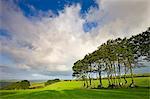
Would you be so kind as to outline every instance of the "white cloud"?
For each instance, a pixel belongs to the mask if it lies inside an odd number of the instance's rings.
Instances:
[[[2,19],[3,26],[1,28],[6,29],[12,33],[12,40],[3,40],[2,43],[3,49],[2,47],[1,52],[5,53],[9,53],[9,54],[12,59],[12,60],[16,62],[16,66],[22,64],[22,68],[26,68],[30,66],[30,68],[47,69],[50,71],[62,71],[71,70],[71,65],[67,66],[71,60],[70,64],[74,64],[72,62],[79,58],[83,57],[86,53],[90,52],[97,46],[93,47],[93,44],[86,39],[89,35],[84,33],[82,26],[85,20],[80,17],[79,13],[80,9],[79,5],[76,6],[74,6],[66,7],[63,13],[61,11],[59,16],[54,18],[44,17],[40,20],[30,20],[24,16],[20,9],[16,10],[14,10],[14,6],[12,9],[9,9],[10,6],[4,6],[3,9],[4,15],[2,16],[6,16],[3,21]]]
[[[36,74],[32,74],[32,77],[34,77],[34,79],[40,79],[38,78],[46,79],[50,79],[50,77],[46,75]]]
[[[98,24],[98,26],[90,32],[94,34],[93,40],[99,44],[103,42],[106,42],[106,40],[111,39],[113,39],[119,37],[129,37],[132,35],[134,35],[142,32],[146,30],[150,25],[150,18],[147,16],[150,16],[150,9],[149,4],[150,6],[150,1],[148,0],[120,0],[97,0],[98,6],[99,4],[100,9],[98,10],[94,8],[90,9],[90,13],[87,15],[86,19],[89,21],[97,22]]]

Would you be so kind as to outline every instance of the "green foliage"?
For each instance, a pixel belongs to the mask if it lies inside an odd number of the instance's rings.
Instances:
[[[19,82],[17,82],[11,83],[11,84],[2,88],[3,90],[7,90],[20,89],[29,89],[30,85],[30,82],[27,80],[23,80]]]
[[[53,80],[47,80],[49,81],[45,82],[45,86],[58,82],[60,82],[60,80],[59,79],[55,79]]]
[[[138,61],[139,57],[145,57],[145,59],[149,60],[150,56],[150,31],[148,28],[148,30],[142,33],[135,36],[130,37],[129,39],[125,38],[121,39],[122,38],[118,38],[114,40],[109,40],[98,47],[98,49],[92,53],[85,55],[84,59],[80,60],[77,60],[74,64],[72,68],[74,72],[73,73],[73,77],[80,78],[82,78],[86,83],[88,88],[89,86],[87,80],[88,78],[91,86],[91,78],[92,78],[91,74],[96,73],[100,74],[99,75],[100,86],[102,87],[101,74],[102,72],[107,75],[108,81],[111,88],[118,86],[120,87],[122,86],[121,77],[122,76],[121,71],[124,71],[124,78],[125,82],[124,84],[128,83],[127,82],[126,78],[127,72],[130,72],[131,77],[132,81],[130,85],[130,87],[135,87],[134,77],[133,72],[133,68],[138,67]]]
[[[31,89],[35,89],[44,88],[45,84],[45,82],[32,82],[30,88]]]
[[[21,89],[28,89],[30,85],[30,82],[27,80],[22,80],[19,84]]]

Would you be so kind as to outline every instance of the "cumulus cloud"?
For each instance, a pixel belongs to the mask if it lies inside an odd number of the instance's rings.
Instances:
[[[22,68],[44,69],[48,70],[49,71],[62,71],[71,70],[71,66],[73,61],[75,61],[75,59],[80,58],[87,53],[92,50],[92,43],[88,42],[88,39],[85,39],[87,35],[84,32],[82,26],[85,20],[80,17],[79,13],[80,9],[79,5],[68,7],[66,7],[64,11],[60,12],[59,16],[54,18],[44,17],[40,20],[36,20],[36,21],[26,18],[21,11],[21,10],[14,5],[11,5],[12,8],[10,10],[10,5],[5,2],[4,2],[3,7],[2,22],[2,28],[7,30],[11,32],[12,39],[8,40],[2,40],[1,42],[3,47],[1,50],[2,53],[9,53],[9,55],[13,61],[15,61],[18,66]],[[69,66],[66,65],[71,65]]]
[[[139,33],[146,29],[150,24],[150,20],[148,16],[150,15],[150,6],[149,8],[150,1],[148,0],[121,0],[123,1],[117,0],[97,0],[98,4],[101,5],[101,10],[91,11],[93,12],[92,15],[89,15],[89,18],[95,20],[99,20],[99,24],[100,24],[98,28],[101,29],[103,29],[103,27],[108,27],[108,28],[104,30],[109,30],[116,35],[121,34],[123,34],[123,36],[128,36]],[[96,16],[94,17],[90,18],[92,17],[90,16]],[[126,34],[129,33],[130,35]],[[100,14],[101,13],[103,14]]]
[[[39,15],[40,19],[37,19],[37,17],[30,17],[30,19],[25,16],[24,15],[20,8],[19,8],[12,2],[2,1],[1,5],[2,9],[0,13],[1,19],[1,28],[10,32],[11,39],[7,39],[7,37],[0,37],[1,47],[0,52],[7,54],[9,58],[13,61],[18,68],[37,71],[38,73],[33,72],[32,76],[42,75],[40,76],[47,78],[47,76],[43,76],[44,72],[53,72],[51,73],[46,73],[46,75],[51,75],[55,72],[57,75],[62,74],[71,76],[71,72],[63,73],[67,71],[70,71],[73,64],[76,60],[84,57],[84,55],[95,50],[99,45],[109,39],[120,37],[130,36],[141,32],[145,30],[150,24],[150,20],[148,17],[150,14],[149,0],[135,0],[131,1],[125,0],[120,1],[118,0],[102,0],[100,1],[96,0],[99,5],[100,9],[91,8],[87,14],[85,18],[82,18],[79,13],[81,8],[80,5],[74,5],[65,7],[64,11],[59,12],[59,16],[49,17],[49,15],[53,15],[52,11],[48,11],[46,16],[42,14]],[[86,33],[83,28],[83,24],[86,22],[94,22],[98,23],[98,26]]]

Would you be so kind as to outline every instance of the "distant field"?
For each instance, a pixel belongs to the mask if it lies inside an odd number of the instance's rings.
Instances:
[[[32,81],[31,86],[30,88],[40,86],[44,87],[44,82],[33,82]]]
[[[150,84],[150,77],[138,77],[140,78],[135,78],[136,85],[141,86],[138,88],[118,89],[87,89],[83,88],[83,82],[81,81],[63,81],[47,86],[43,88],[36,89],[20,90],[1,90],[0,93],[0,99],[149,99],[150,94],[149,89],[150,88],[141,88],[144,87],[150,87],[149,82]],[[44,86],[44,84],[42,83],[32,83],[32,86]],[[93,86],[97,86],[98,84],[98,80],[94,80]],[[103,80],[103,83],[106,88],[107,84],[107,80]],[[130,81],[130,78],[128,78],[128,81]]]

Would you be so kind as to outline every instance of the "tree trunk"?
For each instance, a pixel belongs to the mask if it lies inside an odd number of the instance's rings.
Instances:
[[[91,82],[92,78],[91,80],[91,75],[90,75],[92,71],[92,67],[90,62],[90,69],[89,80],[91,86],[92,84],[92,80]]]
[[[112,86],[111,85],[110,76],[110,67],[108,63],[106,61],[106,66],[107,78],[109,84],[108,87]],[[104,60],[104,62],[105,62],[105,61]]]
[[[89,74],[89,82],[91,86],[91,78]]]
[[[88,88],[89,87],[87,78],[85,79],[87,87]]]
[[[99,77],[99,81],[100,85],[97,87],[102,88],[102,84],[101,71],[101,66],[98,66]]]
[[[107,67],[107,77],[109,85],[110,86],[111,85],[110,76],[110,65],[109,67],[106,63]]]
[[[135,85],[134,80],[132,67],[130,62],[129,59],[128,59],[130,71],[131,77],[131,81],[132,81],[130,85],[130,87],[135,87]]]
[[[110,75],[111,82],[112,84],[110,85],[114,85],[113,73],[112,69],[113,67],[111,61],[110,64],[110,69],[109,69],[111,74]]]
[[[121,68],[119,60],[118,62],[118,66],[119,78],[118,83],[119,81],[119,86],[121,86]]]
[[[127,72],[127,68],[125,62],[124,63],[125,67],[124,68],[124,72],[125,72],[124,76],[125,84],[127,84],[126,75]]]
[[[131,85],[134,85],[134,80],[133,73],[131,65],[130,67],[131,79],[132,80]]]
[[[109,85],[111,85],[111,83],[109,73],[107,73],[107,76]]]
[[[116,74],[116,67],[113,61],[114,69],[114,85],[117,85]]]
[[[83,86],[85,87],[86,86],[85,81],[85,79],[82,75],[83,82],[84,82]]]

